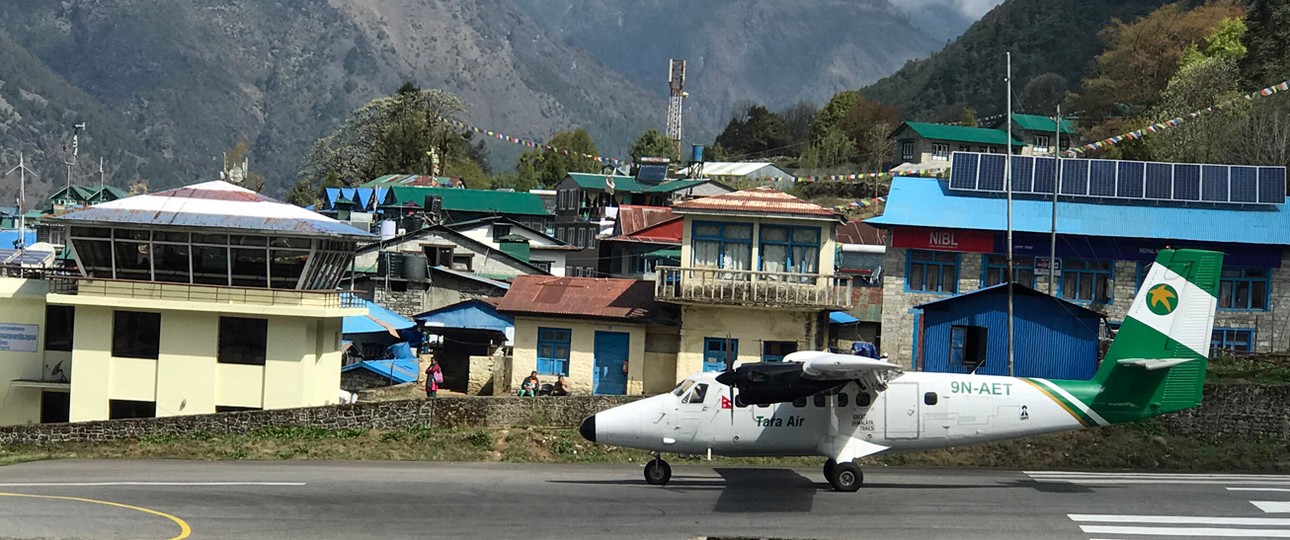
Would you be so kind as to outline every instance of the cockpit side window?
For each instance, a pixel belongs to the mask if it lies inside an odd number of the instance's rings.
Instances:
[[[682,381],[672,390],[672,394],[677,396],[681,396],[694,384],[693,380],[687,379]]]
[[[682,403],[691,403],[695,404],[702,403],[705,401],[708,385],[705,383],[699,383],[694,385],[690,392],[683,398]]]

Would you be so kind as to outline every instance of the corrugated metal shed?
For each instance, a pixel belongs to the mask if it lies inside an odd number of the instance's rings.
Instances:
[[[556,315],[646,323],[654,320],[675,321],[674,313],[670,313],[669,306],[654,300],[654,283],[650,281],[609,278],[588,278],[521,275],[516,277],[509,290],[499,303],[498,312],[516,315],[536,315],[545,316]]]
[[[1071,201],[1061,200],[1057,209],[1057,233],[1091,236],[1278,245],[1290,245],[1290,214],[1285,205],[1266,207],[1237,208],[1229,207],[1217,208],[1119,204],[1114,201]],[[951,194],[944,181],[922,178],[896,177],[893,182],[884,215],[865,221],[876,226],[909,226],[996,231],[1006,231],[1006,203],[1005,199]],[[1013,202],[1013,229],[1019,232],[1048,233],[1051,229],[1052,201],[1015,198]]]
[[[314,212],[270,198],[250,190],[222,181],[212,181],[155,193],[135,196],[78,209],[45,218],[46,222],[60,224],[131,225],[162,226],[254,232],[287,233],[291,235],[370,240],[373,235]]]
[[[757,178],[780,177],[791,178],[792,176],[782,169],[769,162],[707,162],[702,165],[702,172],[704,176],[759,177]],[[692,168],[681,169],[680,174],[689,175]]]
[[[449,211],[542,216],[550,216],[539,196],[525,192],[423,187],[394,185],[390,187],[386,196],[382,202],[383,206],[402,206],[409,205],[421,208],[427,196],[440,196],[443,210]]]
[[[816,218],[843,221],[842,216],[833,210],[811,203],[772,188],[758,187],[732,193],[696,199],[676,204],[673,209],[677,214],[692,213],[739,213],[761,215],[769,214],[774,215]]]
[[[414,319],[423,325],[431,324],[445,328],[454,329],[489,330],[505,333],[514,326],[514,320],[512,316],[499,313],[495,304],[501,299],[471,299],[416,315]]]
[[[621,235],[630,235],[636,232],[677,217],[670,207],[634,205],[620,205],[618,212],[618,224]]]
[[[1021,285],[1014,285],[1014,375],[1020,377],[1034,377],[1081,380],[1091,378],[1097,367],[1101,315],[1083,307],[1036,291]],[[986,361],[974,372],[989,375],[1008,375],[1007,354],[1007,285],[1002,284],[973,292],[917,306],[923,310],[923,327],[919,349],[921,357],[920,370],[936,372],[965,373],[969,371],[951,358],[951,333],[954,326],[983,327],[986,333]]]
[[[388,333],[395,337],[400,337],[398,331],[416,327],[416,323],[374,302],[362,300],[368,310],[368,315],[344,317],[342,321],[342,334],[349,336],[354,334],[377,333]]]

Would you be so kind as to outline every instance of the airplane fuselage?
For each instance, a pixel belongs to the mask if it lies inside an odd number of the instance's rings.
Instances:
[[[907,372],[890,381],[881,392],[850,381],[835,392],[815,395],[792,403],[780,403],[763,406],[741,404],[737,390],[716,381],[714,372],[693,375],[671,392],[596,414],[596,442],[670,453],[739,456],[819,455],[842,458],[885,452],[915,451],[1082,428],[1100,421],[1092,411],[1079,411],[1077,400],[1061,400],[1061,390],[1041,379],[916,372]],[[863,450],[842,451],[852,441],[862,441]],[[700,385],[707,385],[700,396],[696,395]]]

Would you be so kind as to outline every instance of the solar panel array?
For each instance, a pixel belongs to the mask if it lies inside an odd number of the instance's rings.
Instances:
[[[1282,204],[1286,202],[1286,167],[1145,162],[1112,160],[1062,159],[1060,179],[1056,174],[1056,159],[1049,157],[1011,156],[1012,191],[1014,195],[1052,195],[1056,184],[1059,179],[1058,193],[1064,197],[1234,204]],[[1005,155],[955,151],[953,155],[949,189],[959,191],[1003,193]]]
[[[640,166],[636,178],[639,181],[654,183],[659,183],[666,179],[668,169],[668,165],[664,164],[647,164]]]
[[[53,251],[37,250],[0,249],[0,264],[12,266],[43,266],[51,263],[54,255]]]

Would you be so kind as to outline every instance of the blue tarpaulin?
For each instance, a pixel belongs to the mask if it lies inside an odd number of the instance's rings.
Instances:
[[[344,317],[342,325],[342,333],[346,335],[372,333],[387,333],[400,338],[399,331],[417,327],[415,321],[406,318],[390,310],[372,302],[363,300],[369,311],[368,315]]]

